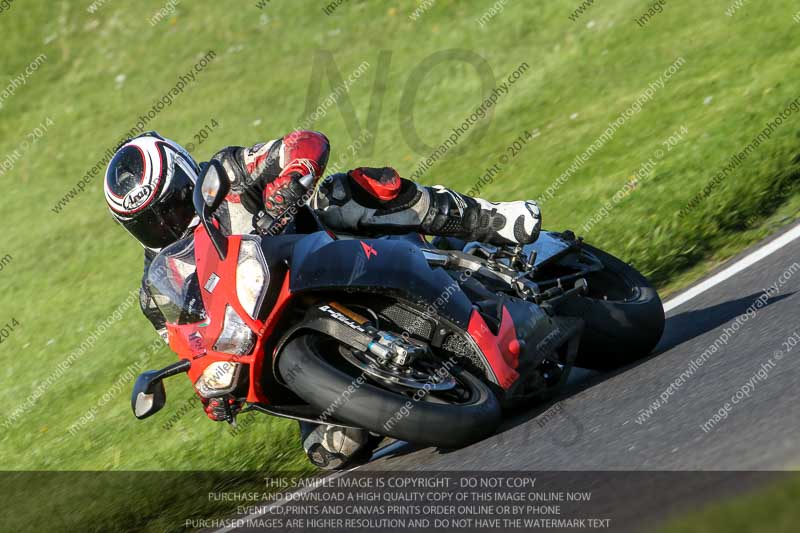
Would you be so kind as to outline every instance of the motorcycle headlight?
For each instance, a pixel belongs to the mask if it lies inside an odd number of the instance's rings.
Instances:
[[[247,311],[251,318],[255,318],[263,298],[265,285],[268,280],[268,274],[262,252],[258,242],[253,240],[243,239],[240,248],[236,276],[236,286],[237,296],[242,307]]]
[[[205,398],[217,396],[231,392],[236,386],[240,370],[242,365],[229,361],[213,362],[205,368],[201,376],[195,384],[195,387],[199,394]]]
[[[245,355],[250,353],[254,345],[255,339],[254,333],[231,307],[227,305],[224,320],[223,329],[214,346],[214,351],[222,352],[237,355]]]

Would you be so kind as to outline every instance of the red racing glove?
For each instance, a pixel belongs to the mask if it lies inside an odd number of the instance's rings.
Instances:
[[[218,398],[213,398],[209,399],[201,398],[206,413],[209,419],[216,421],[232,421],[242,406],[241,402],[234,399]]]
[[[310,197],[313,190],[314,174],[303,174],[293,169],[289,169],[265,187],[263,196],[265,212],[275,221],[300,208]]]

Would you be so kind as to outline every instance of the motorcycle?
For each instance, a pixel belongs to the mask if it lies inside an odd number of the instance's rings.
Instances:
[[[542,232],[537,241],[526,246],[492,246],[439,237],[430,242],[417,234],[375,238],[336,234],[325,227],[311,208],[299,205],[278,231],[244,235],[225,235],[213,215],[231,188],[228,176],[219,162],[211,161],[196,183],[193,201],[200,222],[191,236],[166,247],[152,262],[145,277],[152,296],[167,320],[168,343],[180,360],[162,369],[143,372],[135,382],[131,402],[134,415],[141,420],[164,408],[166,397],[163,379],[185,372],[202,398],[224,398],[229,423],[237,417],[228,400],[243,402],[242,412],[253,411],[304,421],[367,429],[372,433],[419,444],[448,448],[462,447],[493,434],[505,408],[543,400],[562,389],[573,366],[604,370],[626,365],[651,353],[664,329],[664,313],[658,294],[645,278],[628,264],[582,241],[571,232]]]

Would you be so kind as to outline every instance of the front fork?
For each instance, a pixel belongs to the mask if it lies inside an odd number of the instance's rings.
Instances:
[[[367,344],[365,350],[376,357],[380,363],[400,367],[406,367],[426,352],[424,348],[390,332],[380,330],[370,325],[368,319],[344,306],[335,302],[331,302],[316,309],[348,327],[361,336],[361,343]]]

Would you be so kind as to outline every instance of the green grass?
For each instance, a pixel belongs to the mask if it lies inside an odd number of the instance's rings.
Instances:
[[[3,46],[0,80],[19,74],[41,52],[48,60],[0,109],[0,161],[24,141],[27,133],[49,116],[55,124],[2,178],[0,257],[10,253],[14,260],[0,271],[0,325],[15,318],[22,324],[0,347],[4,360],[0,400],[9,414],[119,305],[141,276],[141,250],[107,215],[99,177],[57,216],[50,209],[127,129],[209,49],[218,56],[149,126],[184,144],[213,117],[221,124],[194,154],[203,159],[227,144],[248,145],[283,134],[307,117],[306,100],[316,49],[328,49],[344,77],[366,60],[371,66],[348,93],[352,107],[334,106],[312,126],[331,138],[334,162],[343,154],[342,165],[392,165],[408,176],[428,153],[412,150],[400,121],[412,112],[419,135],[429,146],[442,142],[482,101],[480,79],[471,65],[453,61],[439,65],[422,78],[414,110],[401,106],[403,93],[415,68],[428,56],[446,48],[470,49],[485,59],[499,82],[524,61],[531,67],[498,103],[486,135],[476,142],[468,136],[422,179],[466,191],[520,133],[536,129],[541,132],[481,195],[493,200],[538,197],[605,128],[680,55],[687,64],[580,169],[544,207],[545,227],[580,229],[674,131],[685,125],[689,133],[659,164],[655,172],[586,235],[590,241],[634,263],[661,286],[674,287],[765,235],[768,221],[797,203],[796,189],[799,117],[793,116],[704,202],[681,220],[677,211],[778,112],[800,94],[792,76],[800,57],[795,41],[799,27],[791,21],[797,5],[787,0],[745,5],[733,18],[723,15],[728,3],[671,3],[643,29],[633,22],[647,7],[636,0],[597,3],[575,23],[567,18],[578,2],[511,2],[482,28],[475,22],[494,2],[439,0],[414,23],[407,17],[417,5],[414,1],[369,2],[350,0],[326,17],[320,3],[273,0],[263,10],[250,3],[181,2],[176,13],[152,27],[148,21],[165,3],[107,0],[93,16],[86,12],[89,2],[15,2],[0,18]],[[165,348],[154,354],[144,352],[154,333],[135,307],[62,375],[9,431],[0,433],[0,468],[18,470],[275,470],[307,472],[293,423],[265,418],[235,438],[196,409],[167,431],[161,424],[192,393],[188,380],[172,379],[167,386],[171,401],[164,412],[145,422],[135,421],[128,406],[129,383],[74,437],[66,429],[84,415],[137,359],[154,369],[175,360]],[[356,135],[353,120],[365,126],[377,75],[385,85],[379,122],[372,124],[375,147],[354,155],[345,150]],[[131,520],[139,514],[123,505],[113,513],[114,521]],[[379,65],[379,50],[391,50],[390,62]],[[332,91],[325,75],[320,98]],[[108,528],[99,512],[92,522]]]
[[[671,522],[659,530],[659,533],[710,533],[725,532],[748,533],[792,533],[797,531],[797,524],[800,519],[800,508],[796,505],[800,496],[800,477],[794,475],[790,478],[773,484],[768,488],[721,503],[712,504],[703,509]]]

